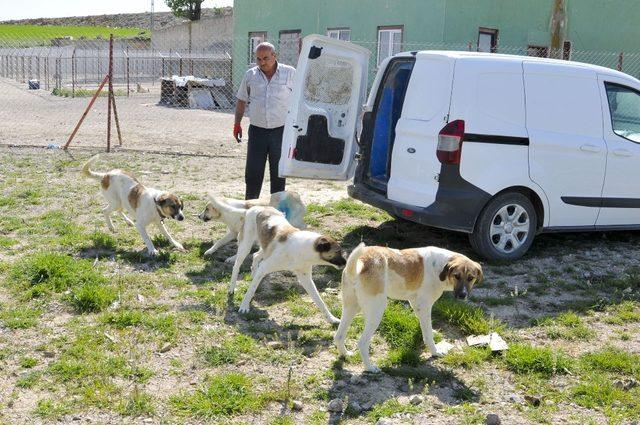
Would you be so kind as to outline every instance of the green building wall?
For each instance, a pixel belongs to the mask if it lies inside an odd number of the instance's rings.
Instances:
[[[312,33],[326,34],[328,28],[345,27],[351,29],[351,41],[364,43],[375,53],[378,26],[403,25],[403,50],[411,50],[438,43],[454,48],[463,48],[471,43],[473,49],[476,45],[479,27],[498,28],[498,52],[515,53],[518,48],[525,52],[528,44],[550,46],[550,22],[554,0],[316,0],[234,0],[234,76],[241,76],[248,65],[248,48],[247,39],[249,32],[266,31],[268,40],[277,46],[280,30],[301,30],[302,37]],[[615,67],[621,51],[626,55],[640,52],[640,0],[566,0],[567,20],[566,39],[572,42],[573,59]],[[625,71],[637,76],[640,70],[631,72],[623,67]],[[640,56],[636,65],[640,68]]]

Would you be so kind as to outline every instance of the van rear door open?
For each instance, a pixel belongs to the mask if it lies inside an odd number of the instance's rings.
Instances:
[[[280,177],[296,177],[341,180],[347,180],[353,176],[356,149],[355,136],[357,123],[365,97],[370,51],[356,44],[339,41],[320,35],[311,35],[304,38],[294,84],[291,102],[291,108],[288,112],[285,124],[279,170]]]

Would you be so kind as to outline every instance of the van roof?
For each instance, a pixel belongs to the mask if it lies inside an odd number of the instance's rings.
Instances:
[[[586,63],[556,59],[494,53],[455,51],[425,50],[416,52],[405,52],[398,54],[403,56],[415,54],[419,58],[423,58],[436,56],[449,58],[453,60],[458,60],[487,61],[495,63],[514,62],[522,62],[524,61],[546,63],[566,67],[572,67],[586,69],[590,69],[599,74],[603,74],[633,81],[637,84],[640,84],[639,80],[625,73],[605,67]]]

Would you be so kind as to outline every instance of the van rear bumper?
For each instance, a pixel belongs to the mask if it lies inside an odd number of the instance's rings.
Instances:
[[[428,206],[423,208],[390,200],[383,195],[371,189],[363,183],[355,183],[347,188],[350,197],[384,210],[395,216],[424,225],[467,233],[472,233],[478,215],[486,203],[490,199],[490,195],[480,190],[471,192],[456,190],[439,190],[435,202]]]

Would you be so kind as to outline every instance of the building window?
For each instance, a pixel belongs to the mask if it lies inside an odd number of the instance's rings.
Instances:
[[[563,46],[563,53],[562,58],[565,60],[571,60],[571,56],[572,46],[571,41],[564,41]]]
[[[327,29],[327,36],[331,38],[336,39],[343,41],[350,41],[350,34],[351,32],[349,28],[330,28],[332,29]]]
[[[498,31],[497,29],[486,28],[480,27],[478,32],[477,51],[480,52],[487,52],[494,53],[497,51]]]
[[[279,44],[278,61],[285,64],[293,66],[297,66],[298,59],[301,46],[301,30],[282,30],[279,34]]]
[[[255,63],[255,50],[258,45],[266,40],[267,36],[267,32],[261,31],[263,32],[249,32],[248,55],[248,63],[251,64]]]
[[[378,52],[377,64],[378,66],[388,57],[396,54],[400,52],[402,48],[403,26],[386,26],[384,27],[378,27]]]
[[[527,54],[528,56],[537,57],[541,57],[545,58],[549,57],[549,49],[547,46],[529,45],[528,44],[527,50]]]

